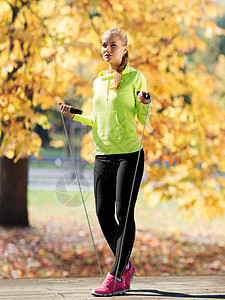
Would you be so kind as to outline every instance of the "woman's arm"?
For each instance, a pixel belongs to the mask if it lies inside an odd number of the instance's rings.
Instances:
[[[72,114],[70,111],[70,110],[72,106],[64,104],[60,102],[59,101],[60,108],[60,112],[64,115],[72,119],[72,120],[80,122],[84,124],[85,125],[93,126],[93,124],[92,117],[88,116],[84,116],[77,114]]]
[[[74,114],[73,120],[76,121],[83,123],[85,125],[93,126],[93,121],[91,116],[84,116],[76,114]]]
[[[146,82],[145,78],[141,72],[138,72],[137,75],[135,85],[135,103],[137,111],[137,117],[139,121],[144,126],[145,118],[147,111],[148,105],[145,105],[150,101],[151,103],[151,97],[150,93],[146,91]],[[149,121],[150,117],[151,109],[149,109],[148,112],[147,118],[147,122]],[[145,94],[150,96],[150,100],[148,100],[144,97],[144,93]],[[138,92],[138,97],[137,95]]]

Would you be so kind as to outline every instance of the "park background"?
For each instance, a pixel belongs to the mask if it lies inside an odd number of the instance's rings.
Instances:
[[[130,60],[129,64],[145,75],[152,96],[151,119],[146,128],[143,142],[146,156],[144,178],[136,209],[137,233],[132,259],[138,271],[137,275],[151,276],[225,274],[225,218],[224,214],[225,200],[224,183],[225,161],[225,103],[224,99],[225,49],[224,30],[225,26],[224,1],[176,0],[167,1],[149,0],[130,1],[96,0],[58,0],[2,0],[0,4],[0,111],[1,125],[0,212],[0,278],[60,277],[100,276],[78,187],[78,179],[74,177],[70,154],[63,130],[58,104],[59,99],[83,110],[85,115],[91,115],[92,83],[99,71],[107,67],[102,60],[100,52],[102,32],[112,27],[121,27],[128,35]],[[85,202],[89,216],[102,269],[105,275],[114,259],[103,238],[95,216],[93,192],[93,163],[94,157],[91,128],[65,119],[79,174]],[[137,131],[140,137],[143,127],[137,123]]]

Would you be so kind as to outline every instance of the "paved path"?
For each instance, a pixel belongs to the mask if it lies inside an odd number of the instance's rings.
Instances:
[[[188,300],[195,299],[225,299],[225,276],[180,276],[178,277],[135,277],[132,283],[132,289],[123,296],[113,296],[111,299],[125,300],[144,299],[177,300],[184,299]],[[100,299],[91,295],[90,294],[91,289],[100,284],[101,280],[100,278],[48,278],[46,279],[4,279],[0,280],[0,299],[8,300],[21,299],[25,300],[48,299],[82,299]],[[104,299],[110,299],[106,297],[101,297]]]

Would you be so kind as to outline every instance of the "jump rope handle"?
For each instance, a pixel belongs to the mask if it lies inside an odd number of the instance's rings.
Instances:
[[[70,109],[70,113],[73,114],[78,114],[80,115],[84,112],[82,110],[72,107]],[[151,97],[149,97],[151,96],[145,93],[143,93],[144,97],[146,100],[150,100]],[[140,92],[139,90],[137,93],[137,96]]]
[[[70,113],[73,114],[80,114],[80,115],[84,112],[82,110],[74,108],[75,107],[71,107],[70,109]]]
[[[151,98],[151,96],[145,93],[143,93],[143,95],[146,100],[150,100]],[[137,96],[140,92],[139,90],[137,93]]]

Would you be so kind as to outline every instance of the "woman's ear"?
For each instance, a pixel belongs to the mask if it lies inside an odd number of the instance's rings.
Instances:
[[[122,54],[125,54],[128,50],[128,46],[125,46],[124,49],[124,53]]]

